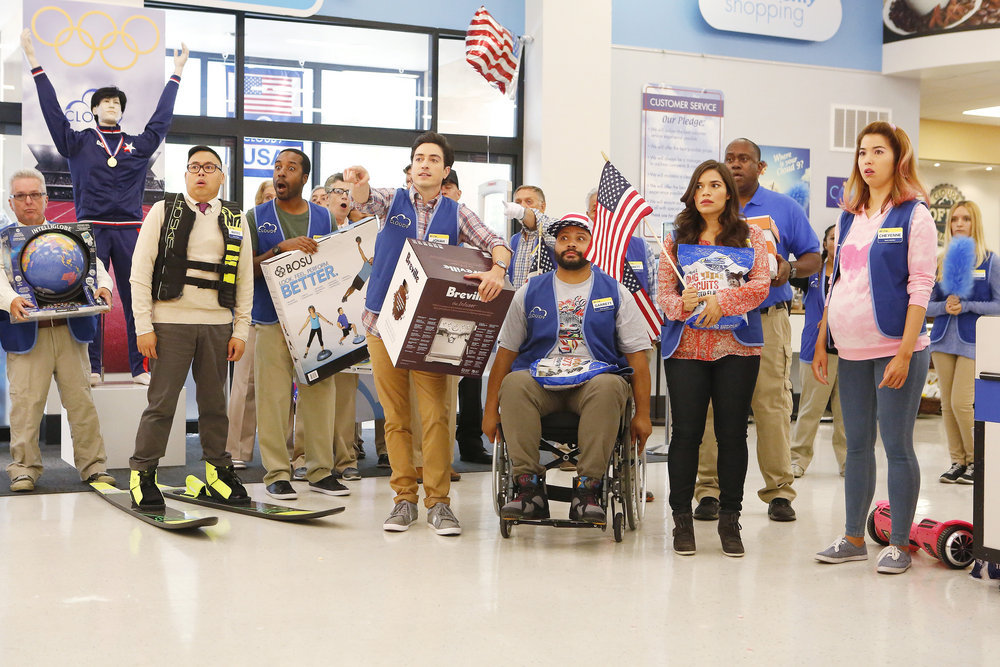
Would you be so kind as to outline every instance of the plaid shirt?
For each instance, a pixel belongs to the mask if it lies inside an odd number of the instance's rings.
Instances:
[[[459,204],[458,214],[459,230],[459,242],[487,251],[499,246],[510,249],[504,238],[495,233],[483,223],[473,211],[463,204]],[[353,203],[353,207],[363,213],[378,216],[381,230],[385,223],[386,214],[390,209],[397,190],[385,188],[371,188],[368,201],[362,204]],[[425,202],[416,190],[412,187],[407,191],[417,215],[416,238],[423,238],[430,223],[431,217],[441,198],[441,194]],[[366,307],[362,315],[362,323],[367,333],[380,338],[377,328],[378,313],[373,312]],[[399,258],[392,258],[392,262]]]
[[[520,232],[521,236],[517,251],[512,259],[513,273],[512,285],[517,288],[526,283],[530,274],[539,270],[538,263],[541,251],[539,247],[539,238],[541,233],[553,219],[536,209],[531,209],[535,215],[536,221],[536,227],[533,231],[522,226]],[[555,238],[546,234],[544,238],[550,248],[554,248]]]

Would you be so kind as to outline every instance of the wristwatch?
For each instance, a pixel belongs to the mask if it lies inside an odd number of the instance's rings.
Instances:
[[[790,266],[789,279],[793,279],[796,278],[797,272],[797,267],[793,264],[790,263]]]
[[[499,266],[504,269],[505,272],[508,268],[508,264],[505,261],[501,260],[494,260],[494,264],[495,266]]]
[[[275,256],[279,255],[282,251],[280,250],[279,245],[275,245],[272,249],[272,255]]]

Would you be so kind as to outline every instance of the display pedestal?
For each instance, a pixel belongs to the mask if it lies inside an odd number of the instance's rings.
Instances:
[[[148,387],[128,382],[124,383],[106,383],[92,388],[92,394],[99,418],[106,451],[108,469],[129,467],[129,459],[134,451],[136,434],[141,415],[147,406],[146,394]],[[182,388],[178,398],[178,408],[174,415],[165,455],[160,461],[160,466],[181,466],[186,464],[186,422],[185,418],[186,388]],[[66,411],[61,409],[62,440],[61,445],[61,459],[74,466],[72,442]]]
[[[974,494],[974,555],[978,558],[1000,563],[1000,348],[995,344],[1000,337],[1000,317],[981,317],[977,322],[975,413]]]

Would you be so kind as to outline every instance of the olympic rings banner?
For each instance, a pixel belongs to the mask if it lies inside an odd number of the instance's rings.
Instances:
[[[180,36],[175,38],[176,44],[166,44],[164,30],[164,12],[160,10],[59,0],[23,0],[24,27],[30,30],[38,60],[55,89],[62,110],[74,131],[96,127],[89,105],[92,93],[100,87],[115,85],[127,94],[127,104],[121,123],[125,133],[141,134],[154,111],[164,86],[168,49],[180,48]],[[46,175],[51,204],[48,212],[51,219],[73,220],[72,191],[67,161],[56,150],[42,116],[36,87],[27,62],[23,60],[22,145],[23,165],[37,168]],[[162,146],[147,174],[147,187],[156,184],[162,193],[163,162]]]

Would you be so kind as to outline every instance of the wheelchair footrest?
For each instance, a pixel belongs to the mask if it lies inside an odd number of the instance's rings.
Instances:
[[[563,519],[538,519],[534,520],[512,519],[502,519],[510,523],[526,525],[539,525],[556,527],[561,528],[583,528],[587,527],[600,528],[604,528],[607,523],[593,523]]]

